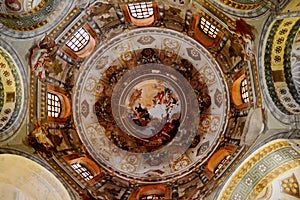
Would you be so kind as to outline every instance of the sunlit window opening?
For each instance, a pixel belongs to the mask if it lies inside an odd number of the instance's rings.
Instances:
[[[164,195],[157,195],[153,194],[151,195],[147,195],[140,198],[140,200],[164,200],[165,199]]]
[[[203,32],[207,35],[212,38],[216,38],[217,35],[219,31],[219,29],[218,29],[208,21],[205,18],[201,17],[200,23],[200,27]]]
[[[142,19],[151,17],[153,14],[153,7],[152,2],[144,2],[140,3],[128,4],[128,6],[131,16],[138,19]]]
[[[246,78],[242,80],[241,85],[241,91],[242,101],[245,103],[249,102],[248,86],[247,80]]]
[[[86,181],[90,180],[94,178],[90,171],[86,168],[80,164],[78,163],[74,163],[73,165],[72,163],[72,167],[76,172],[76,173],[80,174]]]
[[[72,37],[66,44],[67,46],[75,52],[77,52],[84,48],[87,44],[89,41],[90,37],[88,33],[84,28],[80,28]]]
[[[48,93],[47,96],[48,113],[48,116],[51,117],[58,118],[61,112],[61,102],[58,96],[52,93]]]

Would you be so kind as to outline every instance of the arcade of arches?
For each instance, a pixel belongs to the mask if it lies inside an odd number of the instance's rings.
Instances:
[[[300,199],[300,4],[298,0],[265,1],[261,0],[158,0],[154,1],[138,0],[1,0],[0,8],[0,199],[45,199],[154,200],[243,199]]]

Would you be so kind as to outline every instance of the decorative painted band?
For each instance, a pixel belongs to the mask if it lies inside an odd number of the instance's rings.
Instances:
[[[300,95],[299,95],[294,82],[292,73],[291,60],[292,53],[294,40],[297,33],[298,33],[300,26],[300,19],[299,19],[292,28],[289,33],[284,52],[284,70],[285,80],[287,84],[289,91],[293,97],[296,102],[300,105]]]
[[[266,84],[271,98],[274,103],[279,110],[285,114],[290,115],[293,113],[289,112],[281,102],[276,92],[276,91],[272,75],[271,60],[271,56],[274,38],[275,36],[275,34],[279,26],[282,22],[284,20],[277,20],[273,25],[268,36],[266,45],[265,49],[264,62],[265,74]]]
[[[34,8],[30,11],[22,15],[10,15],[1,13],[0,16],[0,22],[5,26],[8,28],[15,30],[24,31],[28,31],[33,30],[39,28],[44,25],[47,24],[47,19],[55,9],[59,3],[59,0],[48,0],[46,1],[42,1],[38,6]],[[38,8],[40,9],[35,9]]]
[[[7,62],[10,68],[15,80],[15,83],[20,87],[16,87],[16,103],[15,108],[11,117],[8,122],[4,127],[0,127],[1,131],[2,132],[3,132],[11,127],[11,126],[15,121],[19,114],[21,106],[22,100],[22,89],[20,86],[20,75],[18,73],[15,65],[13,61],[7,52],[0,48],[0,56],[3,56],[4,58]],[[0,139],[1,141],[1,136]]]

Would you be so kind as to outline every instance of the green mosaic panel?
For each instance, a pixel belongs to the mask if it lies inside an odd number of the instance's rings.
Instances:
[[[48,0],[43,7],[39,10],[35,12],[26,14],[19,17],[11,17],[10,15],[6,15],[4,14],[0,15],[0,22],[9,28],[18,30],[27,29],[33,29],[37,28],[43,24],[55,9],[59,3],[59,0]]]
[[[256,185],[268,174],[272,172],[272,171],[285,163],[286,163],[293,160],[300,159],[300,154],[295,151],[292,147],[285,147],[280,149],[279,149],[269,154],[261,160],[256,163],[249,171],[245,172],[245,175],[238,184],[235,188],[231,195],[229,199],[236,200],[242,200],[247,199],[253,188]]]

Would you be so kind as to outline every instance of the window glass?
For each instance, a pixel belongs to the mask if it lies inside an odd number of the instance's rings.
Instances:
[[[247,80],[246,78],[242,80],[241,85],[241,89],[240,87],[241,91],[242,101],[245,103],[249,102],[248,86]]]
[[[89,170],[82,165],[78,163],[74,163],[73,165],[72,163],[72,167],[76,172],[76,173],[80,174],[86,181],[93,179],[93,176]]]
[[[48,93],[47,96],[48,115],[48,116],[52,117],[57,118],[60,116],[61,110],[61,102],[59,98],[56,94],[50,93]]]
[[[205,18],[201,17],[200,21],[199,26],[203,32],[207,35],[212,38],[216,38],[217,35],[219,31],[219,29],[218,29],[208,21]]]
[[[84,28],[80,28],[71,38],[66,44],[69,48],[70,48],[75,52],[77,52],[84,48],[87,44],[90,38],[89,34],[88,33]]]
[[[153,14],[153,7],[152,2],[144,2],[140,3],[128,4],[128,6],[131,16],[138,19],[142,19],[151,17]]]

